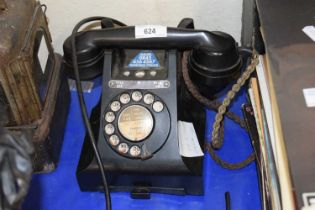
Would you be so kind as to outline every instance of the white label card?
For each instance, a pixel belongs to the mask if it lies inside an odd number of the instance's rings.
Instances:
[[[315,193],[313,192],[306,192],[308,193],[303,193],[302,196],[303,201],[305,209],[304,207],[302,210],[314,210],[315,208]]]
[[[136,39],[143,38],[163,37],[167,37],[167,28],[166,26],[154,25],[137,25],[139,26],[135,26],[135,37]]]
[[[301,30],[307,35],[315,42],[315,27],[313,26],[306,26]]]
[[[315,107],[315,88],[306,88],[308,89],[303,89],[303,92],[307,107]]]
[[[186,157],[197,157],[204,156],[204,154],[199,144],[198,140],[193,124],[189,122],[179,121],[178,122],[178,128],[179,152],[181,156]]]

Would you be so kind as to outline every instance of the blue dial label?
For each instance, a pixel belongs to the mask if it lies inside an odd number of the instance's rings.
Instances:
[[[141,51],[134,57],[128,65],[128,67],[132,68],[136,67],[137,68],[159,68],[160,66],[160,64],[154,53],[151,51]]]

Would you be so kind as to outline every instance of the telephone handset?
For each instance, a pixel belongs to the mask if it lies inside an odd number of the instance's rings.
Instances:
[[[76,49],[79,69],[82,79],[90,79],[99,75],[103,76],[102,91],[102,96],[98,105],[94,108],[90,121],[93,126],[94,132],[105,170],[112,190],[130,191],[134,194],[155,192],[177,194],[203,194],[202,164],[203,156],[197,155],[184,155],[180,145],[185,143],[189,145],[188,154],[196,145],[203,148],[204,140],[205,112],[202,105],[197,102],[186,89],[182,76],[180,60],[184,50],[190,50],[188,58],[189,75],[194,83],[204,95],[212,96],[224,88],[232,81],[239,76],[242,62],[236,43],[230,35],[220,32],[212,32],[183,28],[156,28],[152,25],[150,29],[166,31],[157,37],[137,38],[138,27],[123,26],[78,32],[76,39]],[[77,171],[77,177],[81,190],[100,190],[101,183],[97,167],[91,151],[91,147],[86,138]],[[72,72],[71,43],[70,38],[64,42],[64,60],[67,72]],[[195,130],[197,135],[197,143],[192,144],[185,139],[179,139],[178,124],[183,121],[188,122],[183,129],[189,129],[188,141],[194,138]],[[193,23],[188,21],[186,26],[193,27]]]

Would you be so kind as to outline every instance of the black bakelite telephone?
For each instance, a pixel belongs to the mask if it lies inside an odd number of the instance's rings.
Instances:
[[[76,59],[81,80],[89,80],[101,75],[103,79],[102,88],[102,96],[97,106],[93,109],[90,122],[100,156],[99,161],[93,152],[93,141],[91,144],[91,135],[87,135],[85,141],[77,170],[77,177],[81,190],[86,191],[103,190],[101,177],[97,163],[101,163],[106,173],[107,183],[111,191],[130,191],[133,198],[148,198],[151,192],[178,194],[182,195],[186,194],[199,195],[203,194],[203,179],[202,175],[203,161],[203,155],[199,148],[204,148],[205,113],[204,106],[197,101],[187,89],[183,77],[182,68],[188,69],[188,75],[192,82],[204,96],[212,98],[240,76],[243,59],[235,41],[230,35],[222,32],[212,32],[201,30],[195,30],[192,19],[183,19],[177,28],[157,26],[126,26],[118,21],[108,18],[97,17],[82,21],[75,29],[72,37],[68,38],[64,44],[64,61],[66,68],[70,75],[73,71],[73,59]],[[102,29],[89,30],[76,33],[80,26],[86,21],[101,20]],[[73,54],[73,45],[76,49]],[[185,59],[182,64],[183,55]]]

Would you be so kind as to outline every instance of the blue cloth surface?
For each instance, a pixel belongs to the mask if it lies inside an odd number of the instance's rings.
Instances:
[[[111,193],[112,203],[113,210],[133,209],[138,210],[225,210],[225,201],[224,192],[230,192],[231,198],[231,210],[257,210],[261,209],[256,167],[255,162],[243,169],[233,171],[221,168],[206,153],[205,157],[204,168],[205,178],[204,182],[205,192],[205,196],[181,196],[158,194],[152,194],[150,200],[134,200],[130,198],[129,193],[123,192],[117,192]],[[85,130],[81,115],[76,92],[71,92],[71,102],[61,155],[60,161],[58,167],[54,172],[47,174],[34,174],[29,192],[23,206],[23,210],[101,210],[105,209],[105,205],[104,194],[97,192],[81,192],[78,186],[75,174],[85,134]],[[225,135],[224,144],[221,150],[216,153],[224,159],[231,162],[237,162],[245,159],[252,151],[251,144],[247,133],[236,124],[226,118],[225,123]],[[96,105],[100,97],[101,89],[101,84],[99,79],[95,81],[95,87],[91,93],[85,93],[85,97],[89,112]],[[241,105],[244,101],[244,90],[232,105],[231,110],[242,117]],[[215,114],[213,111],[207,111],[207,121],[206,136],[210,139],[211,133],[211,129]]]

